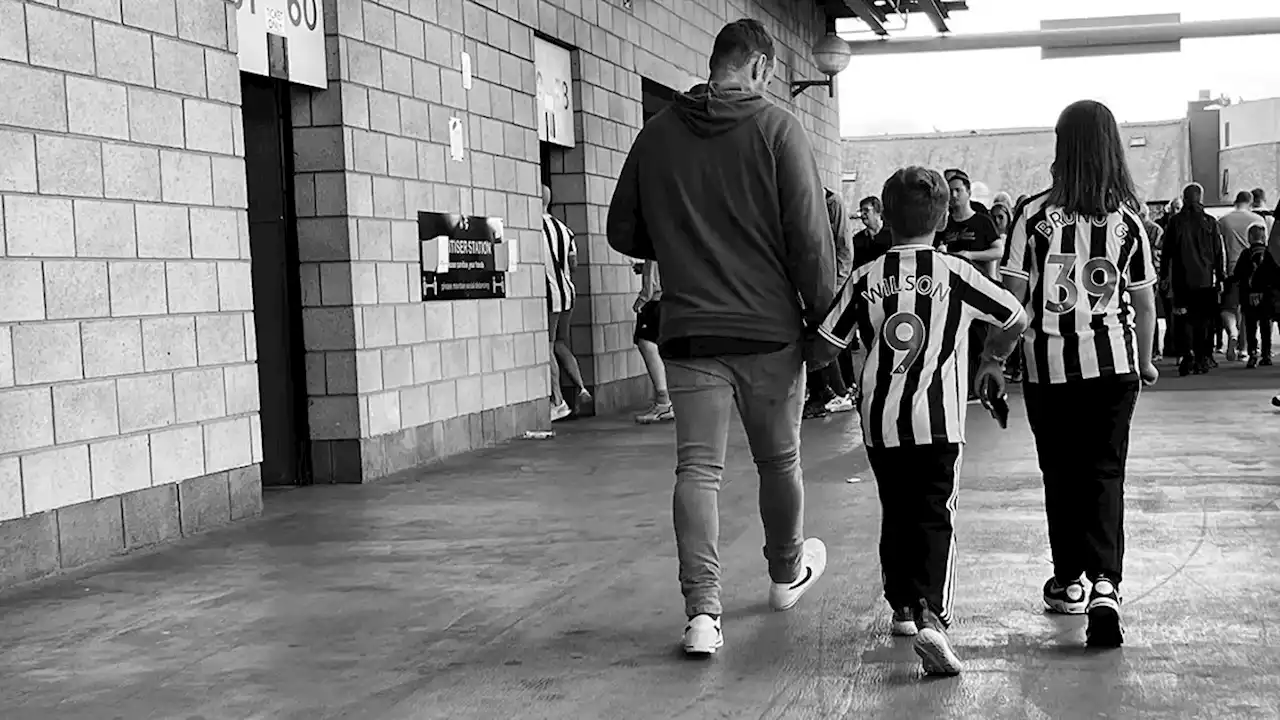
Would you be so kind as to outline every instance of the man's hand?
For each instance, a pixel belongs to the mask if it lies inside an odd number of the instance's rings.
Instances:
[[[803,349],[803,357],[810,372],[827,366],[837,359],[841,351],[839,347],[828,341],[818,334],[814,332],[805,339]]]
[[[1141,369],[1140,374],[1142,385],[1146,387],[1152,386],[1158,382],[1159,376],[1159,372],[1155,365],[1148,361]]]
[[[638,314],[645,306],[648,302],[642,297],[637,297],[633,305],[633,311]]]
[[[1249,305],[1254,307],[1262,305],[1263,300],[1263,293],[1251,293],[1249,296]]]

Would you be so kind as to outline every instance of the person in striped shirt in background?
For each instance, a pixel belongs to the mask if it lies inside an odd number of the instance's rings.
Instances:
[[[1105,105],[1088,99],[1066,107],[1058,122],[1052,188],[1030,200],[1015,220],[1002,268],[1007,287],[1025,303],[1032,320],[1024,343],[1026,366],[1024,397],[1045,487],[1045,502],[1054,573],[1043,588],[1043,602],[1051,612],[1088,615],[1087,640],[1091,646],[1116,647],[1123,643],[1120,611],[1124,545],[1124,484],[1130,428],[1141,385],[1155,383],[1159,375],[1151,359],[1156,323],[1153,259],[1116,119]],[[1086,597],[1085,580],[1092,585]]]
[[[988,334],[976,380],[982,387],[991,382],[995,397],[1004,396],[1003,361],[1027,326],[1027,316],[1015,297],[965,259],[933,250],[935,233],[946,223],[950,191],[947,183],[937,171],[912,166],[896,172],[885,185],[881,197],[894,244],[888,254],[854,271],[808,344],[808,358],[815,367],[832,361],[859,336],[867,352],[862,372],[860,409],[864,442],[877,483],[882,509],[880,552],[886,598],[893,612],[892,633],[915,637],[915,650],[928,674],[955,675],[963,669],[945,634],[951,620],[955,573],[954,517],[967,407],[970,327],[976,322],[995,326],[997,331]]]

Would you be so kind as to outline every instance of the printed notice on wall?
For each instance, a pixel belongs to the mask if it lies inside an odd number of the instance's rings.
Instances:
[[[271,76],[268,35],[283,38],[287,81],[323,89],[328,87],[322,0],[231,0],[237,11],[240,70],[253,74]]]
[[[569,50],[549,42],[534,38],[534,57],[536,77],[539,140],[567,147],[573,147],[575,143],[571,58]]]
[[[456,117],[450,117],[449,122],[450,148],[451,156],[454,161],[461,161],[465,158],[464,147],[464,132],[462,120]]]

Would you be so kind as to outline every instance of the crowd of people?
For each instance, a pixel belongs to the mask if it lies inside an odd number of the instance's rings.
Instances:
[[[681,645],[691,655],[711,655],[723,646],[718,501],[732,415],[742,422],[758,472],[771,608],[788,611],[820,580],[828,563],[825,543],[805,535],[800,429],[803,418],[856,409],[882,508],[880,557],[890,633],[911,637],[926,674],[956,675],[964,667],[948,638],[955,591],[954,517],[968,406],[979,403],[1003,424],[1007,419],[1006,382],[1020,382],[1042,474],[1053,571],[1040,598],[1050,612],[1087,615],[1087,645],[1108,649],[1123,644],[1124,484],[1130,426],[1142,387],[1158,382],[1161,354],[1179,358],[1179,375],[1204,374],[1216,366],[1215,344],[1252,367],[1271,364],[1272,325],[1280,298],[1280,267],[1264,192],[1240,193],[1235,209],[1217,221],[1204,210],[1202,187],[1193,184],[1155,219],[1137,196],[1117,123],[1109,108],[1095,101],[1074,102],[1058,118],[1051,188],[1033,196],[996,195],[989,207],[973,199],[971,178],[961,169],[901,168],[856,209],[863,228],[853,234],[841,195],[823,186],[808,135],[797,118],[765,97],[776,65],[774,42],[759,21],[727,23],[714,40],[708,82],[694,86],[646,123],[623,164],[606,221],[609,245],[637,261],[641,281],[634,338],[653,383],[654,401],[637,422],[675,422],[676,457],[673,520],[686,617]],[[590,398],[563,339],[572,307],[573,233],[548,214],[543,222],[550,249],[547,276],[553,340],[554,420],[570,414],[558,380],[563,365],[584,403]]]

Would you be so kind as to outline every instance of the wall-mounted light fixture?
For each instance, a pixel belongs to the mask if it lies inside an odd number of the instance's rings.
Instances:
[[[846,69],[850,63],[851,53],[848,42],[840,38],[833,32],[829,32],[815,44],[812,53],[813,60],[820,72],[828,77],[824,80],[804,80],[790,82],[791,94],[793,98],[812,87],[828,87],[830,97],[834,97],[834,76]]]

